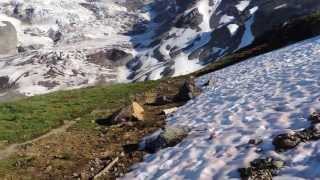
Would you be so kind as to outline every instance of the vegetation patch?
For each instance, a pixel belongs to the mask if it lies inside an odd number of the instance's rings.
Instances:
[[[175,96],[185,81],[185,77],[156,81],[140,83],[114,85],[107,87],[97,87],[71,91],[64,91],[42,96],[38,96],[0,105],[3,119],[1,123],[10,122],[10,117],[16,125],[11,127],[6,131],[1,133],[2,141],[8,141],[7,145],[3,144],[3,149],[7,148],[9,144],[23,142],[17,146],[11,157],[2,158],[0,153],[0,179],[72,179],[76,178],[87,179],[92,179],[116,159],[118,159],[116,163],[104,175],[103,179],[114,179],[125,174],[131,165],[142,160],[144,152],[138,152],[128,153],[124,150],[123,146],[127,144],[133,144],[139,142],[143,137],[156,131],[164,126],[166,116],[161,114],[162,110],[182,105],[184,102],[169,102],[165,104],[157,105],[149,103],[154,101],[158,95],[163,96]],[[97,119],[106,118],[132,103],[133,100],[143,106],[145,112],[144,116],[144,120],[136,121],[126,124],[115,124],[111,126],[100,125],[96,123]],[[63,131],[57,130],[62,128],[63,121],[72,122],[76,121],[69,127]],[[21,128],[23,124],[27,124],[27,122],[34,124],[25,128]],[[40,136],[45,138],[37,138]]]
[[[32,97],[12,102],[0,104],[0,141],[3,145],[8,144],[26,141],[37,137],[63,124],[64,121],[71,120],[75,120],[75,119],[86,115],[97,109],[111,109],[116,108],[128,102],[131,96],[139,92],[142,92],[156,86],[160,82],[154,81],[149,82],[129,84],[120,84],[118,85],[94,87],[77,90],[58,92],[46,95]],[[89,122],[82,122],[85,124]]]

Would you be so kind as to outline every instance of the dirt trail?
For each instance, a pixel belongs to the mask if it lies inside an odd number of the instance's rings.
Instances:
[[[31,144],[35,142],[43,139],[55,134],[63,133],[64,132],[69,128],[77,122],[75,121],[65,121],[63,125],[57,128],[52,130],[45,134],[39,137],[32,140],[27,141],[22,143],[18,143],[12,144],[5,148],[0,150],[0,160],[6,159],[7,158],[11,155],[18,151],[18,148],[22,146],[27,144]]]

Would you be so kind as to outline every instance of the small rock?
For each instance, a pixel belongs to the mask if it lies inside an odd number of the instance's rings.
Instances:
[[[77,173],[73,173],[72,177],[73,175],[73,178],[79,178],[80,176],[81,175]]]
[[[48,166],[45,171],[47,173],[48,173],[52,170],[52,166]]]
[[[173,102],[173,98],[168,96],[158,96],[153,104],[156,105],[162,105],[169,104]]]
[[[284,167],[285,163],[283,161],[279,160],[276,160],[272,161],[272,164],[275,168],[280,169],[283,167]]]
[[[147,104],[155,106],[160,106],[172,103],[174,102],[173,99],[173,97],[165,96],[157,95],[157,96],[153,98],[149,98],[146,102]]]
[[[127,144],[123,146],[123,147],[125,153],[129,153],[129,154],[139,150],[139,144]]]
[[[132,105],[132,109],[133,113],[132,111],[132,116],[136,118],[138,120],[143,121],[144,119],[144,110],[142,106],[136,102],[133,102]]]
[[[155,101],[157,97],[157,93],[152,91],[148,91],[144,93],[144,100],[146,104],[153,104]]]
[[[160,135],[166,142],[168,146],[169,147],[174,146],[180,142],[181,142],[183,138],[187,136],[188,132],[189,131],[185,128],[171,127],[167,127]]]
[[[248,144],[257,145],[261,144],[263,141],[262,139],[250,139],[248,143]]]
[[[200,86],[205,87],[209,86],[211,81],[209,80],[208,80],[205,82]]]
[[[140,121],[144,120],[144,111],[143,107],[136,102],[134,102],[129,106],[125,107],[120,110],[116,112],[112,115],[110,117],[98,119],[95,122],[101,125],[112,126],[110,125],[121,124],[126,124],[132,122],[130,121],[142,120]]]
[[[286,150],[291,149],[295,147],[301,142],[301,138],[295,133],[287,133],[285,134],[281,134],[275,137],[273,141],[273,145],[274,145],[276,150]]]
[[[83,179],[89,179],[90,175],[85,172],[83,172],[80,174],[80,178]]]
[[[319,123],[320,123],[320,113],[319,112],[315,112],[311,114],[308,119],[314,124]]]
[[[299,132],[297,132],[297,136],[303,141],[317,140],[320,139],[320,124],[314,124],[310,126],[310,127]]]
[[[104,151],[106,152],[102,152],[100,155],[100,159],[104,159],[108,158],[112,156],[112,152],[110,151]]]
[[[164,129],[164,130],[156,132],[156,133],[144,139],[139,145],[140,145],[139,149],[150,153],[154,153],[161,149],[168,147],[172,147],[176,145],[180,142],[187,136],[189,131],[187,128],[173,127],[168,127]]]

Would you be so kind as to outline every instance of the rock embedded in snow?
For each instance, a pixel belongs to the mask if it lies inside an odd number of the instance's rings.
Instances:
[[[318,123],[314,124],[313,124],[309,127],[303,130],[291,133],[287,133],[278,135],[274,138],[273,142],[273,146],[274,144],[276,150],[280,151],[292,149],[296,147],[298,145],[303,142],[314,141],[316,141],[320,139],[320,124]]]
[[[254,145],[258,145],[264,142],[263,141],[263,140],[259,138],[254,138],[256,139],[250,139],[248,143],[249,144]]]
[[[320,123],[320,113],[319,112],[315,112],[311,114],[308,119],[314,124]]]
[[[284,162],[279,160],[275,160],[271,158],[262,158],[260,159],[256,159],[250,163],[250,167],[246,168],[240,168],[239,171],[241,175],[241,178],[245,180],[245,179],[260,180],[270,180],[274,179],[272,177],[276,175],[278,170],[282,168],[284,166]]]
[[[276,150],[278,150],[278,151],[291,149],[295,147],[301,142],[301,138],[295,133],[288,133],[284,134],[281,134],[276,136],[273,141],[273,145],[274,145]]]
[[[180,142],[188,135],[189,129],[184,127],[167,127],[157,132],[148,137],[144,138],[140,144],[140,145],[139,149],[145,151],[149,153],[154,153],[161,149],[169,147],[172,147],[176,145]]]
[[[314,124],[310,126],[310,127],[298,132],[297,134],[301,140],[302,142],[315,141],[319,140],[320,138],[320,124]]]

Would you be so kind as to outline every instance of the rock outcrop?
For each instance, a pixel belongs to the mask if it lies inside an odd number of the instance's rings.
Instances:
[[[14,26],[10,22],[6,21],[0,21],[0,56],[3,55],[13,55],[16,53],[17,49],[17,45],[18,41],[17,36],[17,32]]]

